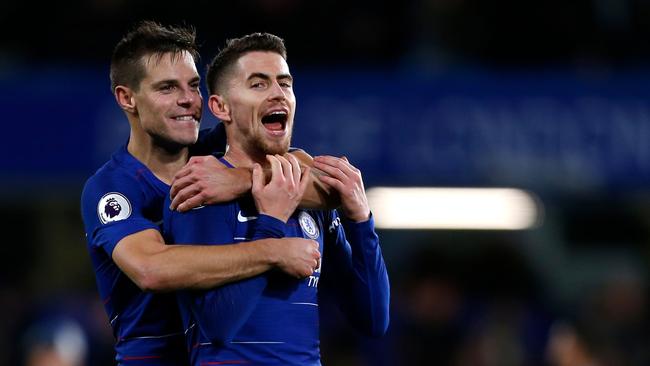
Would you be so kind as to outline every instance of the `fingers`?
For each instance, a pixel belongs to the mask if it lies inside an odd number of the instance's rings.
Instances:
[[[194,156],[176,173],[172,181],[172,185],[170,191],[171,198],[173,199],[178,195],[180,191],[202,179],[204,176],[206,171],[210,171],[214,169],[225,169],[226,167],[222,164],[213,156]]]
[[[310,183],[311,177],[311,168],[309,167],[304,167],[301,173],[299,183],[300,181],[299,190],[300,194],[303,195]]]
[[[177,210],[180,212],[185,212],[190,210],[190,209],[198,207],[205,204],[203,195],[198,194],[186,200],[182,203],[178,205]]]
[[[279,268],[286,273],[296,278],[304,278],[311,275],[320,268],[320,263],[321,255],[318,242],[310,239],[300,238],[288,238],[283,238],[278,241],[279,245],[277,248],[281,260],[278,264]]]
[[[262,190],[265,183],[264,174],[260,165],[256,163],[256,164],[253,165],[252,178],[252,192],[258,192]]]
[[[282,168],[282,172],[284,179],[290,183],[292,186],[295,181],[293,175],[293,169],[292,165],[289,160],[288,160],[284,157],[280,155],[276,155],[276,158],[280,161]]]
[[[345,184],[339,180],[335,178],[326,175],[322,175],[317,178],[323,183],[333,188],[337,191],[339,192],[343,192],[345,188]]]
[[[196,196],[199,190],[196,186],[189,186],[177,192],[177,194],[173,196],[172,201],[170,205],[170,209],[174,210],[178,208],[184,202]]]
[[[345,157],[341,158],[330,156],[319,156],[314,158],[314,167],[315,167],[330,175],[331,176],[341,180],[352,177],[360,172],[356,168],[349,163]]]
[[[307,277],[311,275],[320,268],[321,254],[319,250],[319,243],[313,240],[309,240],[309,244],[310,250],[308,256],[310,257],[307,262],[308,266],[302,277]]]
[[[178,171],[174,176],[173,180],[175,181],[188,175],[192,172],[192,166],[190,165],[192,160],[189,161],[191,162],[189,162]]]
[[[297,184],[301,182],[302,174],[301,168],[298,159],[294,156],[290,154],[287,154],[283,156],[287,159],[291,166],[292,172],[292,176],[293,182]]]
[[[288,154],[286,156],[276,155],[267,155],[266,157],[271,166],[271,180],[279,183],[284,181],[289,182],[289,184],[293,186],[300,182],[301,174],[301,170],[300,165],[297,159]]]
[[[174,177],[174,181],[186,176],[192,173],[193,171],[194,166],[203,163],[209,158],[214,158],[211,156],[192,156],[188,161],[175,175]]]
[[[266,158],[269,163],[271,167],[271,182],[277,181],[281,177],[283,177],[282,170],[282,165],[276,156],[272,155],[266,155]]]
[[[176,199],[179,193],[180,193],[188,187],[192,185],[196,180],[189,176],[189,172],[188,175],[186,175],[173,181],[170,191],[170,196],[174,202],[182,202],[182,200],[179,201]]]

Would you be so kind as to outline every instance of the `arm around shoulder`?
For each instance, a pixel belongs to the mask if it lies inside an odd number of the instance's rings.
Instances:
[[[290,153],[297,158],[301,165],[311,167],[310,181],[300,203],[300,207],[306,209],[334,209],[340,206],[341,200],[338,192],[320,181],[319,176],[327,174],[320,170],[313,167],[313,157],[301,149],[295,149]]]

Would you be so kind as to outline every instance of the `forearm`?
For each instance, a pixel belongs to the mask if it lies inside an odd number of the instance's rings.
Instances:
[[[228,181],[228,184],[223,184],[219,187],[215,187],[215,192],[221,192],[220,194],[210,200],[209,203],[227,202],[244,196],[250,193],[252,186],[251,170],[244,168],[236,168],[232,169],[229,169],[229,173],[233,173]]]
[[[297,158],[302,166],[307,166],[311,168],[310,181],[300,203],[299,207],[305,209],[334,209],[341,205],[340,197],[337,191],[326,185],[321,182],[318,177],[326,173],[313,167],[313,158],[304,151],[299,149],[291,152],[291,154]]]
[[[224,245],[168,245],[157,253],[150,255],[140,274],[142,286],[145,290],[158,291],[171,291],[181,289],[206,289],[254,276],[269,270],[275,266],[275,258],[270,246],[272,239],[264,239],[252,242]]]
[[[349,267],[347,271],[346,285],[347,293],[344,297],[349,318],[365,333],[374,336],[379,336],[384,334],[388,326],[389,318],[390,289],[388,275],[379,244],[378,238],[374,230],[374,224],[372,216],[368,222],[360,223],[344,222],[345,232],[351,248],[350,258],[347,262]]]
[[[310,181],[299,205],[300,208],[307,209],[335,209],[341,205],[340,197],[337,191],[319,181],[318,175],[326,174],[314,168],[313,168],[309,177]]]

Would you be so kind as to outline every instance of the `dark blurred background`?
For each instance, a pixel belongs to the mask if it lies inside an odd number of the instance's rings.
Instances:
[[[269,31],[286,39],[298,102],[294,143],[313,154],[344,154],[363,171],[367,189],[378,186],[475,187],[513,187],[527,190],[538,198],[543,213],[537,226],[522,230],[380,230],[392,286],[392,323],[386,338],[367,340],[353,332],[330,306],[324,308],[322,359],[326,365],[561,365],[650,365],[650,329],[648,322],[648,274],[650,254],[650,55],[650,3],[642,0],[508,1],[447,0],[355,1],[248,0],[232,2],[200,1],[195,2],[96,0],[51,2],[4,2],[0,7],[0,106],[4,136],[0,151],[0,216],[5,240],[0,249],[0,307],[4,320],[0,332],[0,365],[111,365],[113,340],[95,286],[79,211],[82,184],[128,137],[128,125],[109,91],[108,65],[113,46],[134,22],[141,19],[196,25],[202,49],[201,70],[227,39],[255,31]],[[205,113],[206,127],[216,122]]]

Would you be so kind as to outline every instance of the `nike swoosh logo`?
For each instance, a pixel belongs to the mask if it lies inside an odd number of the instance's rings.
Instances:
[[[257,219],[257,216],[243,216],[241,210],[238,213],[237,220],[240,222],[248,222],[248,221]]]

